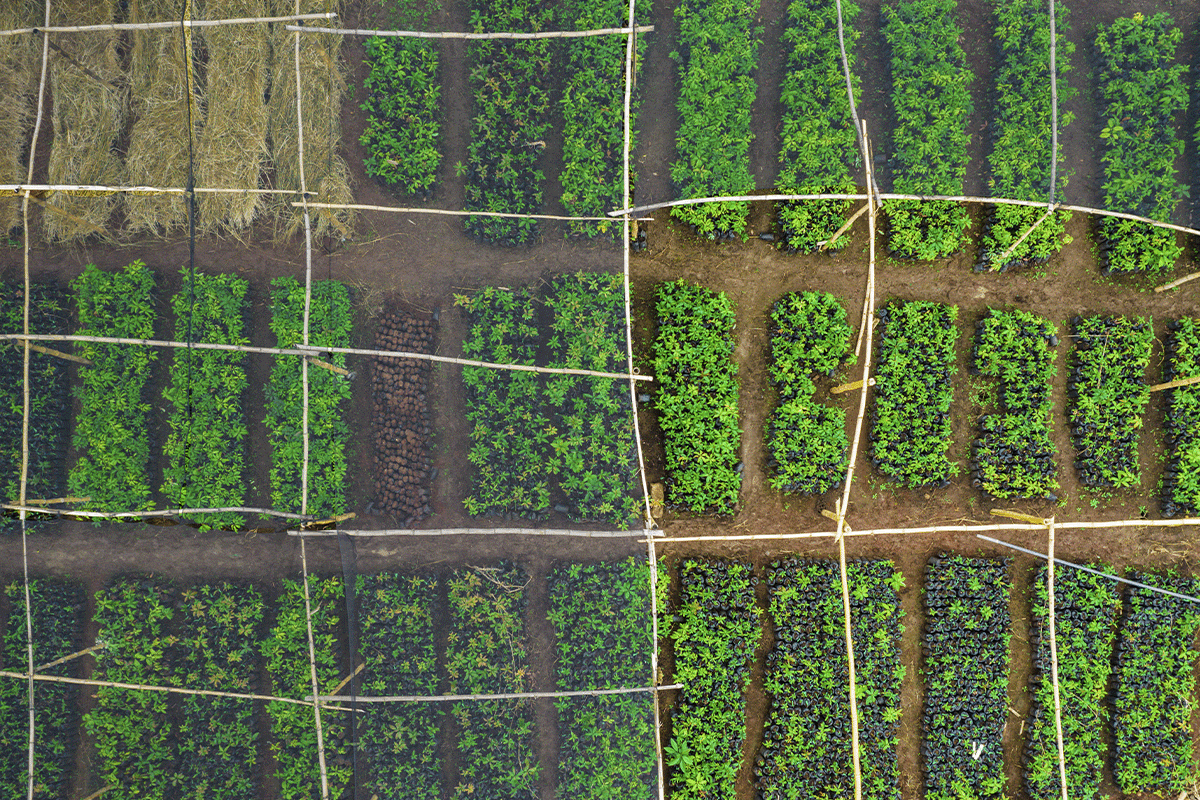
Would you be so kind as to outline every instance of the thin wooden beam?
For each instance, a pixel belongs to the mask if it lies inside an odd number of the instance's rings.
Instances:
[[[71,517],[71,516],[101,519],[112,518],[136,518],[169,517],[185,514],[218,513],[243,513],[302,520],[309,519],[304,515],[269,509],[237,506],[213,508],[173,508],[141,511],[119,512],[44,508],[14,503],[0,505],[0,508],[11,510]]]
[[[1056,205],[1050,205],[1042,216],[1025,230],[1020,237],[1015,240],[1012,245],[999,256],[995,258],[992,262],[997,270],[1008,261],[1007,260],[1011,255],[1041,224],[1045,222],[1054,211],[1058,209]]]
[[[531,33],[527,32],[500,32],[482,33],[443,31],[438,32],[422,31],[364,29],[352,29],[289,25],[284,28],[289,31],[343,35],[447,39],[484,40],[496,39],[517,40],[578,38],[611,35],[627,35],[633,32],[640,33],[653,32],[654,25],[641,25],[631,29],[627,27],[595,29],[579,31],[551,31]]]
[[[104,649],[108,646],[101,641],[100,643],[42,665],[35,668],[35,671],[43,671],[61,664],[92,653],[98,650]]]
[[[819,246],[818,251],[823,252],[852,226],[868,209],[869,205],[863,205],[851,216],[846,221],[833,235]]]
[[[31,343],[29,346],[32,350],[87,366],[92,366],[92,362],[85,358],[43,346]]]
[[[31,679],[38,681],[70,684],[95,687],[182,694],[287,703],[308,706],[314,705],[311,701],[267,695],[191,689],[175,687],[104,681],[38,674],[34,674]],[[5,670],[0,670],[0,678],[28,679],[28,674]]]
[[[1002,509],[993,508],[988,512],[993,516],[1008,518],[1026,522],[1032,525],[1040,526],[1044,526],[1048,523],[1045,518],[1038,517],[1018,512]]]
[[[527,699],[594,696],[639,693],[653,693],[684,688],[682,684],[595,690],[503,693],[489,694],[451,695],[428,696],[416,695],[375,696],[358,696],[354,699],[361,703],[430,703],[472,701],[514,700]],[[318,699],[323,702],[347,702],[353,699],[348,696],[342,696],[335,694],[321,695]]]
[[[317,751],[322,790],[322,800],[329,800],[329,789],[321,714],[321,701],[317,676],[315,647],[312,626],[312,616],[306,557],[305,541],[301,538],[302,578],[310,672],[312,689],[314,700],[311,704],[314,712],[317,741]]]
[[[1148,388],[1147,392],[1157,392],[1170,389],[1179,388],[1195,384],[1200,382],[1200,374],[1194,376],[1178,379],[1154,385]]]
[[[405,529],[374,530],[288,531],[288,536],[309,538],[324,537],[335,537],[342,533],[355,537],[436,536],[459,535],[499,535],[554,536],[592,538],[631,538],[645,535],[645,529],[633,529],[625,531],[595,531],[560,529],[498,528]],[[658,536],[662,536],[661,531],[654,531]]]
[[[338,18],[335,12],[269,17],[251,17],[210,20],[178,20],[163,22],[131,23],[113,23],[73,26],[43,26],[4,30],[0,30],[0,36],[9,36],[34,33],[71,33],[105,31],[123,31],[142,30],[207,27],[244,24],[309,20],[324,20]]]
[[[1195,272],[1155,288],[1154,291],[1157,293],[1161,293],[1193,280],[1200,278],[1200,272]]]
[[[837,395],[862,388],[863,384],[863,380],[858,380],[833,387],[828,391],[832,395]],[[870,378],[867,385],[874,386],[876,382],[874,378]]]
[[[583,216],[571,216],[540,214],[528,214],[504,212],[474,211],[416,207],[400,207],[347,203],[343,204],[312,202],[307,207],[314,208],[377,211],[393,213],[404,213],[458,216],[482,216],[504,218],[537,219],[567,221],[611,221],[613,215],[595,217]],[[304,204],[293,201],[292,206],[299,207]]]

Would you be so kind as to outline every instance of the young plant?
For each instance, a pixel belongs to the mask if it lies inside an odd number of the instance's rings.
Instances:
[[[1164,516],[1170,517],[1180,513],[1190,516],[1200,515],[1200,384],[1169,389],[1167,398],[1166,427],[1168,450],[1168,465],[1162,481],[1162,510]],[[1167,358],[1164,363],[1163,381],[1167,381],[1200,375],[1200,318],[1183,318],[1170,324],[1171,332],[1166,341]]]

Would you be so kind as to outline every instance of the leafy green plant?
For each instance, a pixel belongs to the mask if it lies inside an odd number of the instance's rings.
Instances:
[[[1194,516],[1200,513],[1200,386],[1192,385],[1168,390],[1166,420],[1168,452],[1168,466],[1163,478],[1162,501],[1163,515],[1169,517],[1182,513]],[[1184,318],[1170,323],[1171,332],[1166,341],[1167,358],[1164,363],[1164,381],[1200,375],[1200,318]]]
[[[328,517],[345,511],[346,444],[350,433],[342,411],[342,403],[350,398],[349,378],[312,365],[308,370],[309,399],[308,514]],[[301,477],[304,460],[303,434],[303,390],[301,356],[282,355],[276,358],[266,390],[266,423],[272,448],[270,472],[273,508],[297,513],[302,509]],[[351,314],[349,293],[345,285],[334,281],[313,281],[309,319],[310,345],[346,347],[350,344]],[[271,329],[281,349],[303,342],[305,286],[287,275],[272,281]],[[333,353],[321,357],[339,367],[345,367],[345,354]]]
[[[792,0],[788,7],[783,39],[789,47],[787,66],[782,86],[783,113],[778,188],[784,194],[845,194],[857,191],[851,167],[861,163],[843,70],[839,40],[837,6],[815,0]],[[781,246],[793,252],[813,252],[842,226],[851,201],[840,200],[784,201],[775,205],[782,234]],[[854,72],[854,52],[860,34],[854,26],[860,9],[853,1],[841,5],[843,37],[853,79],[856,101],[861,96],[861,80]],[[828,244],[830,250],[840,250],[850,242],[847,234]]]
[[[1138,13],[1098,27],[1095,45],[1100,62],[1099,79],[1106,123],[1100,135],[1105,142],[1104,165],[1105,171],[1104,208],[1169,222],[1184,189],[1175,178],[1175,161],[1183,152],[1183,143],[1175,131],[1175,118],[1187,111],[1186,65],[1175,63],[1175,51],[1183,36],[1168,13],[1161,12],[1150,17]],[[1143,272],[1155,275],[1170,271],[1183,250],[1176,243],[1176,232],[1129,220],[1106,217],[1099,222],[1106,262],[1105,274]]]
[[[906,0],[881,7],[884,18],[883,35],[891,50],[892,104],[895,112],[893,174],[894,191],[903,194],[962,195],[969,139],[965,129],[973,107],[969,87],[972,74],[959,41],[963,32],[956,18],[957,0]],[[971,222],[964,206],[948,201],[889,200],[883,203],[890,227],[889,248],[893,254],[905,258],[931,260],[951,255],[966,245],[965,233]]]
[[[732,514],[736,506],[740,484],[737,363],[732,359],[735,316],[727,295],[681,281],[661,284],[657,295],[658,331],[655,350],[655,375],[659,390],[655,400],[666,451],[668,504],[697,513]]]
[[[149,456],[149,405],[143,398],[157,352],[152,348],[133,345],[116,345],[82,342],[77,352],[92,364],[82,370],[74,392],[82,405],[75,419],[73,444],[80,455],[68,476],[69,494],[92,498],[86,508],[105,511],[125,511],[147,509],[151,507],[151,492],[147,479]],[[139,260],[116,272],[105,272],[90,264],[71,284],[78,302],[79,335],[148,339],[154,337],[153,273]]]
[[[442,107],[438,49],[435,42],[425,39],[386,37],[369,37],[364,45],[369,72],[363,84],[368,98],[360,107],[367,115],[365,130],[358,141],[368,149],[364,163],[367,174],[376,177],[402,194],[432,196],[441,161],[442,129],[441,121]]]
[[[749,149],[752,138],[750,116],[756,89],[754,77],[763,28],[753,26],[759,10],[759,0],[682,0],[674,12],[679,25],[678,46],[670,55],[679,67],[679,93],[676,105],[680,120],[675,146],[681,159],[671,164],[671,177],[680,198],[750,194],[756,187],[750,170]],[[710,239],[746,238],[749,202],[721,202],[673,207],[670,215],[693,227],[698,234]]]
[[[163,396],[173,407],[169,419],[171,430],[164,449],[169,462],[164,469],[162,492],[169,503],[180,508],[244,506],[243,443],[247,434],[243,403],[247,383],[244,354],[217,350],[176,349],[170,371],[170,382]],[[248,344],[245,328],[249,282],[233,274],[189,276],[184,269],[184,287],[172,300],[177,339],[211,343]],[[209,528],[241,528],[245,519],[235,513],[190,516]]]

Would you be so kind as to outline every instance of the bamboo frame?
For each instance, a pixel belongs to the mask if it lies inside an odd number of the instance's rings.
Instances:
[[[233,507],[205,508],[173,508],[141,511],[119,512],[107,512],[84,510],[60,509],[14,504],[0,504],[0,508],[22,512],[33,512],[43,514],[54,514],[58,516],[73,516],[102,519],[111,518],[136,518],[169,517],[185,514],[214,513],[242,513],[302,520],[311,519],[308,515],[273,510],[269,509],[237,506]]]
[[[1047,564],[1048,618],[1049,637],[1051,656],[1051,674],[1054,705],[1054,714],[1060,783],[1062,800],[1068,800],[1065,761],[1065,750],[1062,727],[1062,716],[1058,670],[1055,611],[1056,607],[1054,579],[1055,522],[1053,516],[1045,521],[1048,532],[1048,546],[1049,558]]]
[[[451,528],[441,529],[334,530],[330,531],[288,531],[287,536],[308,538],[325,537],[335,537],[343,533],[356,537],[429,536],[468,535],[512,535],[535,536],[556,536],[594,538],[630,538],[645,534],[646,530],[634,529],[626,531],[593,531],[562,529],[495,528]]]
[[[524,32],[494,32],[490,33],[410,31],[332,28],[291,25],[286,25],[285,30],[289,31],[346,35],[419,38],[434,39],[460,39],[473,40],[504,39],[513,40],[578,38],[608,35],[653,32],[654,25],[644,25],[633,27],[595,29],[580,31],[552,31],[532,33]]]
[[[595,690],[508,693],[486,694],[424,696],[416,695],[376,696],[359,696],[355,698],[336,694],[319,696],[318,700],[325,702],[348,702],[352,700],[362,703],[428,703],[470,701],[483,701],[552,698],[594,696],[639,693],[653,693],[684,688],[682,684]]]
[[[232,18],[213,20],[195,20],[189,19],[164,22],[134,23],[116,23],[76,26],[50,26],[48,22],[45,26],[40,27],[0,30],[0,36],[8,36],[33,33],[70,33],[104,31],[121,31],[205,27],[211,27],[227,25],[294,21],[335,19],[338,15],[333,12],[302,14],[274,17],[260,17]]]

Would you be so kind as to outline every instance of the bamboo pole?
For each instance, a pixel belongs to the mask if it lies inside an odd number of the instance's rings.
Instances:
[[[360,664],[345,678],[337,685],[331,694],[336,695],[355,677],[361,673],[366,665],[365,661]],[[322,697],[321,700],[326,701],[331,699],[338,700],[354,701],[362,698],[348,697],[343,698],[335,697]]]
[[[347,512],[330,518],[318,520],[312,520],[303,524],[300,529],[303,529],[319,525],[332,524],[353,519],[357,516],[356,512]]]
[[[851,726],[851,745],[855,800],[862,800],[862,783],[859,735],[859,721],[856,694],[856,671],[852,631],[852,621],[849,594],[847,562],[844,536],[838,535],[838,541],[841,596],[844,616],[844,635],[847,652],[849,707]],[[838,524],[839,534],[845,529],[844,509],[838,500]]]
[[[29,343],[29,349],[48,355],[78,363],[87,366],[92,366],[92,362],[85,358],[78,356],[66,353],[45,346]]]
[[[514,535],[537,536],[559,536],[593,538],[630,538],[644,535],[646,531],[642,529],[634,529],[626,531],[592,531],[561,529],[495,528],[450,528],[448,529],[406,529],[307,531],[288,531],[288,536],[309,538],[322,537],[335,537],[342,533],[356,537],[429,536],[464,535]]]
[[[1200,272],[1195,272],[1155,288],[1154,291],[1157,293],[1161,293],[1171,289],[1195,279],[1200,278]]]
[[[311,681],[314,700],[311,704],[314,711],[318,750],[318,762],[321,778],[322,800],[329,800],[329,790],[321,715],[321,702],[317,677],[315,647],[312,626],[312,618],[305,543],[301,538],[301,553],[306,623]]]
[[[151,194],[173,194],[186,195],[189,190],[184,187],[169,187],[73,184],[35,184],[31,181],[21,184],[0,184],[0,196],[15,195],[28,191],[47,195],[57,193],[65,194],[83,192],[93,193],[97,192]],[[269,195],[280,195],[301,194],[298,190],[281,189],[217,188],[206,188],[198,187],[190,190],[196,193],[264,194]],[[39,202],[39,198],[33,197],[34,202]]]
[[[1051,210],[1053,209],[1056,189],[1057,164],[1058,156],[1058,105],[1056,59],[1056,17],[1055,0],[1047,0],[1049,8],[1049,31],[1050,35],[1049,58],[1049,67],[1051,86],[1051,130],[1052,134],[1051,149],[1051,170],[1049,192],[1049,202]]]
[[[863,380],[859,380],[833,387],[828,391],[832,395],[837,395],[862,388],[863,384]],[[871,377],[868,381],[868,385],[875,386],[875,379]]]
[[[647,534],[648,558],[650,577],[651,629],[652,639],[651,656],[651,685],[658,685],[658,657],[659,638],[657,597],[658,586],[657,557],[655,547],[655,537]],[[654,716],[654,735],[656,758],[658,796],[659,800],[665,800],[665,775],[661,735],[659,697],[656,692],[652,699]]]
[[[117,787],[115,785],[110,784],[86,796],[83,800],[95,800]]]
[[[332,12],[324,13],[301,14],[273,17],[250,17],[209,20],[178,20],[166,22],[128,23],[112,23],[76,26],[50,26],[47,22],[45,26],[4,30],[0,30],[0,36],[8,36],[33,33],[72,33],[102,31],[123,31],[159,29],[205,27],[242,24],[335,19],[338,15]]]
[[[352,372],[346,369],[322,360],[313,356],[305,356],[306,361],[314,365],[325,369],[334,373],[348,378],[352,376]]]
[[[1154,385],[1148,388],[1147,392],[1157,392],[1170,389],[1178,388],[1195,384],[1200,382],[1200,374],[1194,376],[1178,379]]]
[[[308,204],[308,208],[319,208],[376,211],[395,213],[407,213],[456,216],[481,216],[505,218],[537,219],[567,221],[611,221],[612,216],[621,216],[618,214],[598,217],[537,214],[526,214],[506,212],[473,211],[414,207],[397,207],[363,204],[346,204],[313,202]],[[301,203],[293,201],[292,206],[301,207]]]
[[[0,508],[24,512],[33,512],[45,514],[53,513],[59,516],[73,516],[102,519],[109,518],[135,518],[170,517],[185,514],[216,513],[243,513],[302,520],[309,519],[306,515],[277,511],[271,509],[235,506],[214,508],[173,508],[143,511],[117,512],[43,508],[17,504],[3,504]]]
[[[442,32],[335,28],[286,25],[285,30],[298,32],[364,36],[401,37],[435,39],[455,39],[478,40],[499,39],[516,40],[577,38],[610,35],[628,35],[632,33],[645,33],[654,31],[654,25],[643,25],[632,28],[627,27],[595,29],[580,31],[552,31],[532,33],[524,32],[503,32],[479,33],[446,31]]]
[[[27,506],[42,505],[47,505],[57,503],[68,503],[91,502],[91,496],[86,497],[68,497],[44,499],[27,499],[25,503]]]
[[[857,142],[860,150],[865,153],[867,148],[862,133],[861,124],[857,111],[847,52],[845,46],[843,14],[840,0],[835,0],[835,6],[837,18],[838,39],[842,65],[848,96],[851,119],[856,135]],[[869,199],[869,195],[861,199]]]
[[[1009,510],[992,508],[989,512],[992,516],[1004,517],[1026,522],[1040,527],[1044,527],[1046,523],[1044,519],[1039,517]]]
[[[826,250],[831,243],[835,241],[849,229],[868,209],[869,205],[864,205],[851,216],[846,221],[833,235],[819,246],[818,251],[822,252]]]
[[[1039,219],[1031,225],[1014,241],[1012,245],[999,256],[993,260],[993,264],[1001,265],[1005,264],[1010,255],[1057,209],[1057,205],[1051,204]]]
[[[1060,783],[1062,800],[1068,800],[1065,761],[1065,750],[1063,736],[1056,636],[1055,609],[1056,605],[1055,594],[1055,562],[1054,558],[1055,540],[1055,522],[1053,516],[1046,521],[1048,533],[1047,589],[1048,593],[1048,620],[1051,657],[1051,674],[1054,704],[1054,712]]]
[[[682,684],[670,685],[594,690],[538,692],[429,696],[409,695],[381,696],[357,696],[357,701],[363,703],[425,703],[508,700],[593,696],[639,693],[653,693],[684,688]],[[335,694],[321,695],[318,699],[323,702],[348,702],[353,698]]]
[[[77,652],[60,658],[37,667],[35,671],[43,671],[61,664],[92,653],[98,650],[104,649],[108,646],[102,642]]]
[[[655,380],[654,376],[622,373],[614,373],[580,369],[540,367],[515,364],[505,364],[421,353],[326,346],[310,346],[306,348],[302,345],[289,348],[278,348],[198,342],[187,343],[174,341],[120,337],[104,337],[84,335],[42,334],[35,335],[10,333],[0,335],[0,340],[59,341],[88,342],[107,344],[140,345],[159,347],[205,349],[276,355],[292,355],[309,357],[317,353],[340,353],[350,355],[363,355],[378,358],[394,358],[422,360],[493,369],[502,369],[553,374],[566,374],[649,382]]]
[[[820,514],[826,518],[836,522],[841,522],[844,533],[853,533],[852,529],[845,521],[844,516],[839,518],[839,515],[826,509],[821,509]],[[840,503],[840,501],[835,501],[835,503]]]
[[[39,674],[34,674],[32,679],[38,681],[107,688],[182,694],[287,703],[308,706],[315,705],[310,701],[266,695],[191,689],[186,688],[83,679]],[[0,678],[26,679],[30,677],[25,673],[4,670],[0,670]]]

